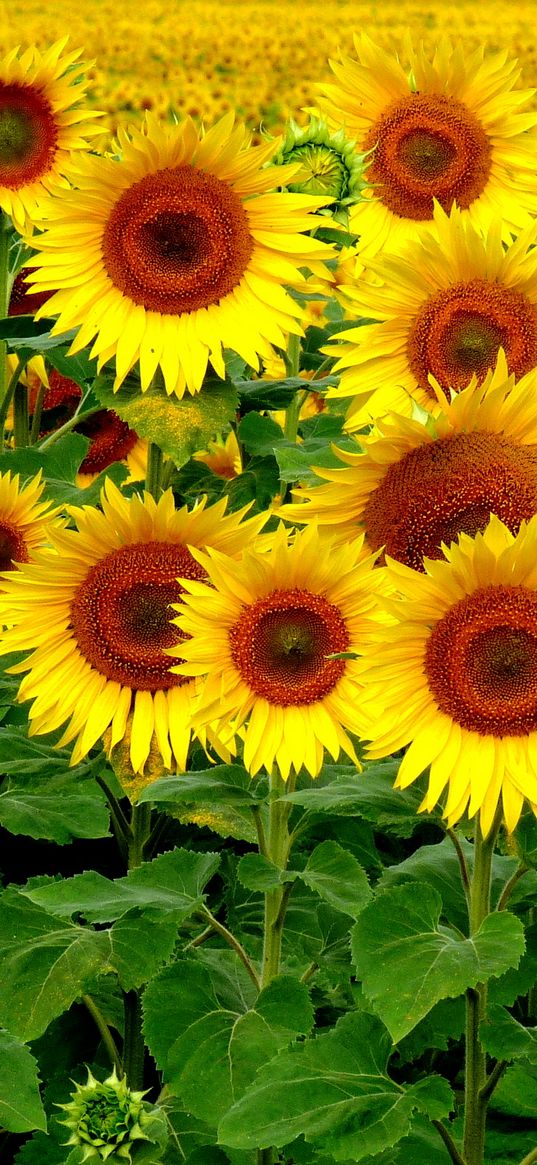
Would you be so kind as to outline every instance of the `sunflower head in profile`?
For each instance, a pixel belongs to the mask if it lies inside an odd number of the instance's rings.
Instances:
[[[472,536],[485,528],[493,512],[516,534],[522,522],[537,514],[537,368],[517,382],[508,373],[503,353],[481,385],[474,380],[448,403],[442,392],[439,396],[440,415],[423,422],[394,414],[378,421],[371,434],[356,439],[356,451],[334,448],[342,468],[319,468],[315,471],[326,484],[293,490],[299,502],[279,508],[279,515],[295,523],[312,522],[343,541],[364,532],[371,550],[384,549],[392,558],[422,572],[424,558],[442,558],[442,544],[449,544],[462,532]]]
[[[66,193],[49,206],[47,229],[35,241],[36,253],[27,263],[36,269],[28,278],[36,288],[54,290],[45,312],[58,317],[54,332],[79,327],[71,353],[91,345],[100,367],[115,357],[117,389],[138,361],[142,391],[147,389],[159,367],[169,394],[199,391],[209,362],[219,377],[225,375],[223,349],[231,349],[257,370],[260,356],[271,353],[271,344],[285,349],[287,334],[301,334],[302,310],[283,285],[305,286],[304,268],[329,278],[324,262],[334,254],[329,246],[304,233],[319,224],[314,212],[328,200],[308,195],[274,191],[276,170],[265,167],[276,146],[272,143],[250,147],[244,130],[230,113],[201,137],[190,118],[175,126],[162,125],[149,114],[143,127],[119,132],[119,157],[83,157],[78,164],[77,189]],[[291,177],[297,166],[278,171],[278,179]]]
[[[443,811],[450,825],[479,813],[483,835],[490,831],[500,800],[507,829],[511,832],[518,822],[525,798],[537,814],[537,516],[522,525],[516,537],[494,515],[484,531],[473,539],[463,533],[440,560],[426,560],[424,574],[389,559],[386,571],[399,596],[390,600],[390,614],[395,621],[389,632],[372,634],[358,666],[370,698],[368,736],[372,742],[368,752],[372,758],[383,757],[409,744],[398,773],[397,787],[407,787],[430,766],[429,787],[420,809],[431,811],[448,788]]]
[[[65,52],[68,37],[53,44],[44,54],[34,46],[22,52],[16,47],[0,63],[0,208],[11,217],[17,230],[22,234],[43,221],[41,203],[50,194],[67,185],[66,180],[72,173],[72,153],[88,148],[88,139],[102,131],[93,123],[100,114],[82,105],[86,89],[82,76],[85,66],[79,63],[80,51]]]
[[[21,487],[19,475],[12,476],[9,471],[0,475],[0,571],[15,571],[19,565],[31,561],[38,550],[49,542],[58,508],[41,499],[45,484],[41,479],[41,471]],[[4,589],[0,583],[0,589]]]
[[[30,712],[30,733],[49,733],[66,724],[62,745],[75,741],[71,763],[76,764],[106,732],[110,752],[128,734],[130,741],[130,759],[133,771],[141,773],[155,743],[166,768],[184,772],[191,735],[191,709],[194,684],[169,672],[170,660],[164,649],[177,643],[177,632],[170,622],[170,604],[181,598],[178,577],[205,578],[205,572],[187,547],[218,546],[234,556],[258,532],[265,515],[243,521],[245,510],[226,515],[226,499],[208,508],[203,502],[192,511],[175,509],[171,490],[156,503],[150,496],[125,498],[109,480],[101,494],[102,511],[90,506],[70,508],[78,528],[51,531],[51,549],[34,554],[32,561],[7,577],[0,601],[4,621],[10,624],[1,641],[0,652],[31,650],[32,654],[12,669],[16,673],[25,673],[17,698],[34,700]]]
[[[330,389],[327,396],[351,399],[345,427],[351,432],[390,411],[411,415],[414,400],[427,412],[438,413],[438,386],[447,396],[466,387],[474,375],[480,383],[495,364],[500,348],[504,351],[510,372],[520,379],[537,365],[537,222],[506,247],[502,242],[499,222],[481,235],[456,207],[448,216],[437,206],[430,235],[420,243],[367,262],[369,275],[344,288],[355,313],[376,321],[339,333],[340,346],[331,345],[327,351],[339,357],[335,370],[342,373],[338,388]]]
[[[321,555],[315,528],[299,533],[290,545],[283,525],[261,553],[254,549],[244,552],[240,565],[219,552],[195,553],[211,584],[183,579],[184,594],[174,622],[184,638],[169,654],[180,654],[183,662],[171,670],[183,676],[205,676],[193,722],[202,725],[218,720],[224,725],[231,723],[244,738],[244,762],[251,775],[276,765],[284,779],[304,767],[313,778],[319,774],[325,750],[336,760],[342,750],[356,762],[355,751],[347,732],[359,735],[361,686],[356,681],[356,661],[346,655],[360,650],[382,573],[373,570],[374,556],[364,557],[361,537],[340,548],[327,547]]]
[[[370,184],[365,200],[357,204],[351,214],[352,229],[361,236],[360,249],[369,254],[423,237],[432,221],[434,199],[448,212],[456,203],[479,228],[488,226],[495,216],[503,217],[506,233],[526,227],[537,210],[537,179],[533,159],[537,113],[527,109],[535,91],[515,88],[521,72],[515,61],[509,61],[505,52],[486,54],[481,47],[470,53],[445,37],[439,41],[431,58],[422,46],[408,45],[409,71],[363,34],[355,36],[356,57],[330,63],[337,82],[321,85],[320,108],[331,124],[344,127],[361,152],[373,151],[366,178]]]

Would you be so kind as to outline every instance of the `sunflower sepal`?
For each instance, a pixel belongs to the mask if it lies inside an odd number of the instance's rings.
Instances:
[[[68,1115],[58,1122],[69,1130],[69,1137],[65,1144],[74,1148],[68,1159],[81,1164],[110,1165],[141,1165],[155,1159],[155,1145],[161,1155],[168,1139],[166,1122],[161,1109],[144,1101],[147,1091],[135,1091],[128,1087],[125,1077],[118,1078],[115,1066],[112,1072],[103,1082],[97,1080],[89,1068],[87,1081],[83,1085],[76,1083],[69,1103],[56,1105]]]

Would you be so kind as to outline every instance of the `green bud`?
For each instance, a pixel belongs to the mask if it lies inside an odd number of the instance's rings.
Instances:
[[[96,1080],[88,1068],[88,1082],[84,1085],[76,1084],[69,1103],[60,1106],[68,1116],[61,1123],[71,1131],[67,1145],[81,1147],[83,1151],[82,1160],[97,1165],[104,1161],[111,1165],[124,1165],[135,1161],[135,1151],[140,1142],[162,1142],[165,1125],[158,1110],[142,1100],[146,1092],[129,1090],[125,1078],[119,1079],[114,1068],[113,1073],[102,1083]]]
[[[291,191],[331,198],[329,213],[345,208],[361,200],[361,192],[365,184],[364,177],[365,155],[356,152],[355,143],[347,139],[342,128],[331,134],[326,122],[312,118],[308,127],[302,129],[291,119],[283,145],[273,159],[274,165],[285,165],[291,163],[300,163],[300,170],[284,188]]]

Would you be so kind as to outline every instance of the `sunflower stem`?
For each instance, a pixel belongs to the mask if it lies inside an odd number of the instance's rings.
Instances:
[[[22,371],[24,367],[24,361],[19,358],[5,390],[0,406],[0,451],[3,451],[5,439],[5,426],[8,412]]]
[[[292,807],[290,803],[280,799],[283,793],[294,790],[294,779],[290,777],[287,785],[274,767],[270,778],[268,830],[266,840],[266,856],[282,872],[286,870],[290,849],[290,836],[288,828],[288,820]],[[265,892],[264,931],[261,988],[267,987],[279,972],[280,966],[282,940],[286,909],[290,891],[288,886],[280,886]]]
[[[466,1165],[484,1165],[484,1150],[486,1119],[489,1096],[487,1090],[486,1056],[479,1039],[479,1025],[486,1016],[487,998],[487,984],[478,984],[475,988],[469,989],[466,994],[465,1092],[463,1155]],[[470,888],[470,906],[469,910],[470,938],[475,935],[490,912],[491,872],[495,844],[501,818],[499,811],[488,836],[484,839],[478,820],[476,828],[473,871]]]
[[[160,447],[155,443],[150,441],[148,447],[147,467],[146,476],[146,490],[157,502],[162,492],[163,455]]]
[[[240,943],[236,938],[212,913],[205,905],[200,912],[201,916],[204,920],[208,920],[209,924],[213,931],[221,936],[231,948],[235,951],[255,986],[258,991],[260,987],[259,979],[256,972],[246,952]]]
[[[54,444],[59,440],[67,433],[73,430],[79,424],[101,410],[101,404],[82,411],[82,408],[59,428],[49,435],[39,443],[40,450],[45,450]],[[84,400],[81,403],[83,406]]]
[[[142,1027],[142,989],[134,989],[124,993],[124,1009],[125,1025],[123,1055],[123,1067],[128,1086],[134,1090],[144,1089],[144,1077],[145,1044]],[[147,804],[133,805],[130,826],[130,835],[128,843],[128,867],[129,871],[140,866],[144,859],[145,847],[151,833],[151,806]]]
[[[13,401],[13,426],[14,444],[15,448],[23,448],[29,445],[29,419],[28,396],[28,390],[26,386],[19,382],[15,386]]]
[[[40,384],[36,398],[32,416],[32,421],[30,435],[30,444],[34,445],[39,438],[42,414],[44,401],[47,389],[45,384]]]
[[[104,1046],[109,1056],[112,1066],[116,1068],[117,1075],[121,1077],[123,1074],[123,1070],[120,1056],[109,1027],[102,1013],[91,996],[84,993],[81,998],[87,1010],[93,1019],[100,1034]]]

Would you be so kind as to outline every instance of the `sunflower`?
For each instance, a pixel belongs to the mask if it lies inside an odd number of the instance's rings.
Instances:
[[[481,236],[456,207],[448,217],[439,207],[435,212],[435,231],[421,243],[367,263],[376,280],[365,279],[344,290],[353,299],[355,313],[382,322],[368,323],[339,334],[340,346],[331,346],[326,350],[339,357],[335,370],[343,370],[339,387],[329,390],[328,397],[352,398],[345,426],[351,431],[390,411],[411,415],[413,400],[429,412],[438,412],[437,390],[429,378],[433,377],[446,394],[466,387],[474,374],[481,380],[495,363],[500,347],[504,349],[509,368],[518,379],[537,366],[537,222],[505,249],[498,224]]]
[[[206,450],[202,450],[193,454],[193,460],[206,464],[213,473],[225,479],[231,480],[242,473],[242,456],[235,432],[231,429],[225,441],[221,435],[217,438],[209,442]]]
[[[64,52],[68,37],[53,44],[43,55],[36,47],[28,48],[21,56],[19,48],[13,49],[0,64],[0,208],[11,217],[17,230],[22,234],[43,220],[41,204],[48,194],[67,186],[66,178],[72,174],[72,152],[88,149],[88,138],[102,131],[90,122],[101,114],[80,106],[86,90],[82,77],[84,66],[77,62],[81,51]]]
[[[431,811],[448,787],[444,814],[451,826],[467,812],[470,818],[479,812],[483,835],[489,832],[501,797],[507,830],[514,830],[526,798],[537,814],[537,516],[522,525],[516,537],[494,515],[485,530],[472,539],[465,534],[445,552],[445,560],[426,560],[424,575],[390,559],[386,571],[400,595],[389,603],[394,622],[389,634],[373,634],[357,666],[370,698],[368,737],[373,741],[368,751],[371,758],[383,757],[410,743],[398,772],[396,787],[405,788],[430,766],[429,787],[420,809]]]
[[[218,551],[192,552],[212,583],[181,579],[184,592],[174,623],[187,638],[169,653],[179,654],[184,662],[171,669],[182,676],[206,676],[193,722],[202,726],[217,720],[223,726],[230,722],[244,736],[244,763],[252,775],[276,764],[286,780],[292,767],[298,772],[303,765],[313,778],[320,772],[325,748],[335,760],[342,750],[356,762],[355,752],[347,731],[360,734],[361,716],[359,708],[362,689],[356,679],[356,660],[347,658],[332,659],[331,655],[359,651],[383,572],[373,570],[374,556],[364,559],[361,539],[319,555],[318,535],[314,527],[300,533],[290,546],[283,525],[272,537],[272,546],[262,553],[253,549],[244,552],[240,565]]]
[[[163,126],[148,114],[143,128],[120,131],[121,161],[108,157],[83,157],[78,164],[78,187],[50,205],[48,229],[34,241],[37,253],[27,263],[36,269],[28,278],[35,286],[56,291],[41,312],[58,316],[54,333],[80,327],[70,350],[73,354],[91,344],[99,368],[115,356],[117,390],[138,360],[142,390],[146,390],[159,366],[168,392],[179,395],[200,390],[209,360],[219,377],[226,375],[222,348],[230,348],[256,369],[261,355],[270,354],[272,344],[285,349],[287,333],[301,334],[302,309],[282,285],[304,286],[303,267],[329,278],[323,261],[334,254],[329,246],[301,233],[319,224],[313,213],[327,200],[300,194],[272,192],[274,184],[297,169],[262,168],[274,151],[274,143],[249,148],[244,130],[230,113],[200,138],[190,118],[175,126]]]
[[[537,210],[537,177],[534,164],[536,111],[525,111],[535,91],[515,88],[521,72],[505,51],[484,56],[482,46],[469,55],[461,44],[442,38],[430,60],[423,46],[408,49],[410,72],[406,72],[399,62],[363,35],[354,37],[358,60],[347,58],[330,63],[338,83],[321,85],[320,106],[332,124],[344,127],[362,153],[373,152],[366,176],[371,186],[351,212],[351,228],[361,236],[360,250],[367,254],[422,239],[432,221],[435,198],[448,213],[455,202],[478,228],[487,228],[497,216],[503,218],[506,236],[526,227]]]
[[[0,571],[14,571],[19,564],[26,563],[33,559],[38,549],[48,543],[52,537],[52,523],[59,510],[47,501],[40,501],[45,484],[41,479],[41,471],[21,487],[19,475],[13,476],[9,471],[0,475]]]
[[[145,479],[147,471],[147,457],[148,443],[133,430],[113,410],[101,409],[75,427],[75,431],[89,438],[90,446],[76,476],[76,483],[81,489],[89,486],[102,471],[117,462],[123,461],[129,470],[128,482]]]
[[[371,550],[383,548],[393,558],[421,571],[424,557],[442,557],[441,546],[464,532],[472,536],[484,528],[493,512],[516,534],[522,522],[537,513],[537,369],[516,382],[508,373],[503,354],[480,386],[475,380],[449,403],[439,394],[440,414],[425,423],[396,415],[379,420],[372,433],[356,441],[356,451],[333,448],[345,468],[318,468],[314,471],[329,484],[293,490],[297,498],[308,499],[299,504],[283,505],[279,516],[301,523],[312,521],[345,541],[364,531]]]
[[[171,489],[156,503],[151,496],[125,498],[109,480],[101,493],[102,512],[90,506],[70,507],[78,529],[64,529],[51,533],[52,549],[42,551],[6,583],[0,602],[0,614],[9,625],[0,644],[1,653],[32,650],[32,654],[10,670],[28,673],[21,682],[18,700],[34,699],[30,714],[31,734],[52,732],[68,722],[60,742],[62,746],[75,741],[71,764],[77,764],[110,727],[108,742],[110,751],[129,733],[133,772],[141,772],[155,742],[166,767],[184,771],[191,734],[190,713],[195,685],[169,673],[170,660],[163,650],[178,640],[169,620],[169,604],[181,596],[177,576],[203,578],[205,573],[186,546],[214,546],[236,555],[260,528],[265,516],[242,521],[246,510],[226,515],[226,499],[208,508],[203,501],[193,510],[175,510]]]

